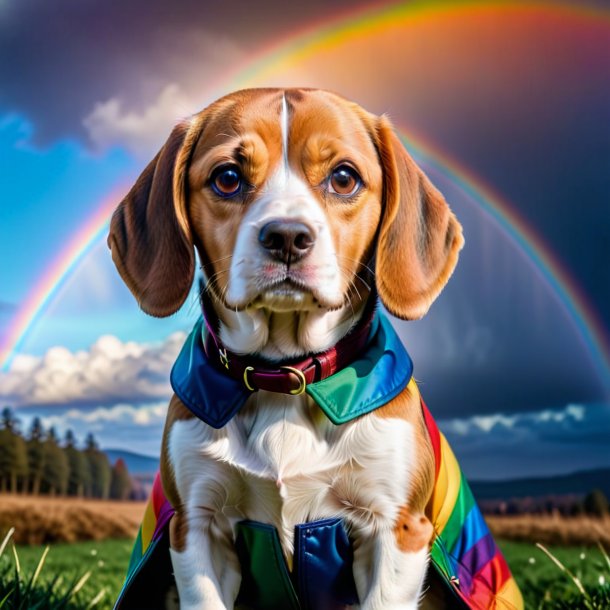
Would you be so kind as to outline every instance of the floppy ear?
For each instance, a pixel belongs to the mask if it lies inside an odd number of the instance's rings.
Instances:
[[[383,303],[392,314],[403,319],[415,319],[423,316],[449,279],[456,265],[459,251],[463,245],[462,229],[440,192],[435,188],[409,155],[395,134],[390,123],[384,116],[377,123],[376,133],[384,177],[384,201],[376,255],[376,283],[379,295]]]
[[[194,118],[194,122],[182,122],[174,128],[165,144],[139,177],[135,184],[113,214],[107,243],[111,250],[113,260],[121,276],[145,312],[156,317],[164,317],[176,312],[185,301],[193,281],[195,260],[192,239],[186,209],[186,176],[192,151],[201,131],[200,121]]]

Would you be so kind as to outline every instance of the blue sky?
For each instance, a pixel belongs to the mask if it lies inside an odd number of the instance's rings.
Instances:
[[[15,58],[0,67],[0,254],[1,258],[0,335],[5,334],[45,273],[104,198],[121,184],[131,184],[162,143],[177,119],[205,106],[217,93],[227,67],[248,66],[248,59],[291,31],[329,19],[324,2],[311,2],[299,11],[277,11],[272,1],[259,8],[263,14],[232,21],[226,7],[185,1],[169,13],[159,1],[102,8],[61,0],[56,9],[39,0],[29,4],[5,3],[0,9],[0,56]],[[610,63],[609,28],[576,19],[507,23],[499,9],[489,17],[472,15],[450,24],[423,21],[408,31],[416,43],[363,40],[360,47],[335,47],[266,78],[338,90],[376,113],[386,112],[482,179],[506,198],[569,276],[602,326],[596,337],[607,359],[610,318],[610,91],[606,78]],[[484,209],[490,204],[463,189],[440,159],[417,159],[451,204],[465,228],[466,246],[453,279],[424,321],[396,325],[415,362],[415,370],[428,405],[444,427],[467,473],[474,478],[564,471],[610,464],[600,441],[600,429],[610,429],[610,405],[607,363],[591,350],[564,299],[506,228],[494,223]],[[62,431],[71,426],[81,438],[92,429],[103,446],[131,448],[153,455],[158,451],[172,359],[199,312],[193,296],[179,314],[160,321],[144,315],[118,277],[103,239],[93,245],[28,334],[10,370],[0,373],[0,398],[16,409],[25,424],[36,414]],[[443,43],[423,54],[429,29],[445,27]],[[358,63],[358,78],[343,63],[361,51],[370,61]],[[360,3],[339,2],[335,10],[360,7]],[[245,4],[233,7],[244,18],[251,9]]]

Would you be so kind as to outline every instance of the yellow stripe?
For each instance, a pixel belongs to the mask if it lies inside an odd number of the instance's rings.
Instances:
[[[496,599],[495,608],[498,610],[524,610],[524,602],[520,591],[515,581],[512,577],[505,582],[505,583],[496,595]]]
[[[144,553],[150,544],[156,525],[156,519],[152,502],[152,497],[147,504],[143,519],[141,528],[142,530],[142,553]]]
[[[442,433],[440,433],[441,461],[438,478],[435,486],[432,504],[432,511],[431,520],[437,533],[441,533],[445,527],[453,511],[461,485],[461,472],[458,463],[447,441]]]

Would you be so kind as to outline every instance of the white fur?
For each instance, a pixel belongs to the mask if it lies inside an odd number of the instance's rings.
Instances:
[[[282,96],[282,106],[281,121],[282,137],[283,159],[285,168],[288,169],[289,165],[288,150],[289,120],[287,103],[286,98],[284,93]]]
[[[353,538],[373,544],[364,563],[374,557],[372,572],[365,577],[356,560],[354,571],[364,608],[381,610],[404,599],[416,603],[426,562],[426,552],[411,554],[396,550],[393,530],[399,509],[404,503],[411,485],[411,469],[416,460],[414,431],[407,421],[366,417],[337,427],[319,415],[319,409],[306,394],[297,397],[260,391],[252,396],[242,411],[222,430],[214,430],[197,419],[174,422],[169,439],[169,451],[178,489],[188,500],[186,510],[189,526],[186,550],[172,555],[180,597],[190,603],[183,608],[232,608],[232,596],[238,588],[235,571],[226,567],[237,564],[231,546],[231,530],[239,520],[248,519],[272,524],[277,528],[282,548],[291,566],[294,525],[332,516],[343,517]],[[221,578],[212,561],[222,550],[224,572]],[[212,530],[216,531],[214,547],[210,535]]]
[[[318,200],[311,192],[309,186],[297,175],[280,164],[261,192],[257,200],[252,203],[241,222],[230,267],[226,300],[229,305],[242,307],[254,301],[269,287],[270,279],[266,277],[265,270],[276,269],[278,279],[286,277],[289,272],[294,278],[311,287],[315,297],[324,304],[337,307],[344,303],[341,288],[341,274],[326,217]],[[316,242],[308,256],[287,270],[283,264],[271,261],[261,247],[258,238],[261,228],[269,222],[278,219],[308,223],[316,233]],[[317,309],[317,305],[310,303],[310,309]],[[290,311],[294,311],[296,305],[292,302]]]

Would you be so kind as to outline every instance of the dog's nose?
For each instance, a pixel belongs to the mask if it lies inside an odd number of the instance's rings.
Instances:
[[[259,241],[262,247],[266,250],[275,258],[283,262],[288,263],[299,260],[308,254],[315,242],[315,233],[313,228],[303,222],[275,220],[269,222],[262,227],[259,233]]]

